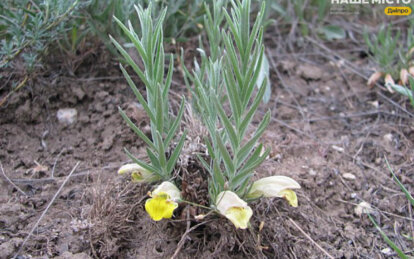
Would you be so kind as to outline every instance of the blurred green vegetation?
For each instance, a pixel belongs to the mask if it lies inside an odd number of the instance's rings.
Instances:
[[[10,0],[5,0],[0,3],[0,35],[2,47],[0,50],[0,68],[12,66],[15,58],[19,56],[23,59],[26,71],[30,72],[41,65],[42,56],[48,51],[48,46],[54,42],[63,38],[63,36],[73,25],[69,18],[83,5],[76,0],[68,1],[48,0],[50,1]]]
[[[276,1],[272,0],[263,0],[266,2],[267,10],[266,18],[282,18],[283,22],[288,25],[287,27],[292,35],[301,37],[312,36],[318,37],[325,40],[330,40],[343,39],[347,36],[345,30],[336,24],[334,24],[328,19],[331,5],[331,0],[298,0],[290,1],[280,0]]]
[[[139,31],[134,5],[139,4],[146,7],[152,1],[152,10],[154,17],[158,17],[160,10],[167,6],[164,29],[167,42],[180,42],[185,41],[190,37],[198,35],[204,28],[203,24],[205,12],[204,3],[211,5],[212,0],[203,1],[199,0],[190,1],[185,0],[51,0],[5,0],[0,2],[0,37],[2,45],[0,52],[0,68],[13,67],[18,63],[24,63],[24,73],[30,73],[38,68],[42,68],[42,59],[51,50],[51,46],[57,46],[67,52],[75,53],[78,49],[85,46],[84,41],[102,42],[113,54],[118,55],[109,41],[109,34],[121,42],[125,42],[125,36],[116,25],[113,20],[113,16],[120,17],[122,23],[127,23],[129,19],[135,30]],[[314,27],[328,39],[342,38],[346,36],[341,28],[327,23],[326,18],[329,8],[329,0],[314,0],[310,1],[300,0],[291,1],[256,0],[253,6],[259,6],[262,1],[267,3],[266,18],[282,18],[300,31],[305,36],[309,35],[310,29]],[[18,58],[20,62],[13,62]]]
[[[31,84],[39,75],[52,72],[60,75],[61,71],[51,71],[62,69],[73,76],[77,69],[87,57],[103,44],[114,57],[122,59],[110,41],[109,34],[127,50],[133,47],[127,42],[127,38],[114,21],[114,16],[118,17],[122,23],[131,25],[136,32],[141,33],[134,5],[140,5],[146,7],[152,2],[152,15],[156,21],[162,9],[167,8],[164,26],[164,37],[166,42],[174,44],[199,38],[200,33],[205,33],[204,18],[206,14],[205,4],[212,6],[213,0],[67,0],[2,0],[0,4],[0,39],[1,43],[0,56],[0,80],[5,82],[0,90],[7,89],[6,99],[15,91],[27,84]],[[266,2],[264,21],[265,27],[273,21],[279,21],[277,25],[283,34],[288,34],[295,37],[315,36],[328,40],[343,39],[346,35],[342,28],[330,23],[328,17],[330,0],[253,0],[252,5],[252,11],[256,12],[262,2]],[[228,5],[229,0],[223,0]],[[52,63],[54,67],[46,66]],[[1,99],[0,106],[5,101]],[[65,64],[63,67],[56,64]]]
[[[364,33],[364,39],[369,51],[369,55],[377,67],[377,70],[386,74],[390,74],[395,79],[399,78],[401,69],[407,69],[414,65],[413,53],[414,49],[414,22],[411,21],[407,27],[395,27],[383,24],[376,33],[368,32],[367,29]]]
[[[42,58],[49,51],[51,46],[57,43],[60,47],[66,51],[76,52],[81,41],[97,38],[106,45],[113,54],[117,54],[110,43],[108,35],[110,34],[122,42],[125,35],[120,30],[113,20],[113,16],[119,17],[125,24],[129,19],[133,25],[138,24],[134,5],[138,4],[146,6],[151,0],[91,0],[87,1],[77,0],[5,0],[0,3],[0,31],[2,46],[0,51],[1,63],[0,68],[14,66],[13,61],[18,57],[22,57],[25,67],[25,72],[29,73],[42,66]],[[204,12],[203,1],[199,0],[193,1],[179,0],[152,1],[153,16],[157,17],[163,8],[167,6],[165,37],[171,41],[185,41],[189,36],[198,34],[202,28],[202,23]]]

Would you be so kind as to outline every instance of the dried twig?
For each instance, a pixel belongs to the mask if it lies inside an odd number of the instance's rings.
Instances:
[[[32,179],[33,178],[25,179],[12,179],[15,183],[20,184],[32,184],[41,183],[43,184],[47,182],[55,182],[60,180],[64,177],[48,177],[50,178]],[[119,165],[115,165],[111,166],[107,166],[100,168],[92,170],[93,169],[87,169],[80,172],[72,175],[72,177],[78,177],[102,172],[102,170],[107,170],[117,168],[119,167]]]
[[[324,249],[315,241],[298,225],[297,224],[295,221],[290,218],[289,217],[290,223],[291,221],[293,225],[307,238],[319,249],[327,256],[331,259],[333,259],[335,258],[331,255]]]
[[[65,152],[65,148],[63,148],[59,153],[56,158],[54,162],[51,174],[51,177],[54,178],[54,174],[57,162],[58,162],[58,160],[63,152],[64,150]]]
[[[35,230],[38,226],[40,222],[43,218],[61,191],[65,185],[77,168],[80,163],[81,162],[77,162],[77,163],[73,168],[62,184],[49,203],[46,208],[41,215],[31,230],[22,243],[19,249],[13,258],[17,258],[17,257],[21,252],[24,246]]]
[[[171,258],[172,259],[176,258],[181,249],[185,242],[187,236],[190,232],[194,230],[200,226],[208,223],[212,221],[210,219],[209,221],[205,221],[198,224],[186,230],[186,231],[182,236],[180,240],[174,253]]]
[[[1,162],[0,163],[0,167],[3,175],[8,182],[18,191],[22,194],[26,196],[29,196],[17,186],[5,173]]]

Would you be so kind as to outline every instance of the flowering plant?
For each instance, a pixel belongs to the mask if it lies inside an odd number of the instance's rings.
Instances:
[[[210,199],[210,210],[214,211],[230,220],[236,228],[247,229],[253,210],[249,207],[248,202],[263,197],[275,197],[284,198],[294,207],[298,206],[297,196],[293,190],[301,187],[296,181],[286,176],[270,176],[251,182],[254,171],[268,156],[270,150],[257,143],[270,122],[270,111],[265,114],[254,133],[249,138],[248,129],[267,90],[269,79],[264,52],[263,35],[264,1],[251,28],[250,24],[251,0],[231,1],[231,12],[226,11],[226,1],[214,1],[212,13],[206,4],[206,13],[205,24],[209,49],[204,50],[200,45],[201,65],[195,60],[195,68],[191,71],[183,66],[185,81],[192,95],[194,109],[207,130],[209,135],[204,140],[208,157],[198,156],[199,161],[209,174],[208,192]],[[153,182],[160,180],[164,181],[149,194],[150,198],[145,202],[145,209],[154,221],[171,218],[180,201],[186,202],[196,206],[205,207],[182,199],[179,188],[171,180],[171,174],[183,146],[186,135],[185,131],[168,160],[165,153],[179,126],[183,111],[184,99],[182,102],[176,120],[170,121],[168,110],[168,92],[171,82],[173,66],[172,56],[165,82],[163,78],[164,64],[163,40],[161,25],[165,12],[162,13],[154,28],[150,13],[151,5],[145,11],[140,7],[136,8],[141,23],[142,37],[138,37],[130,25],[126,26],[116,19],[118,24],[133,43],[143,62],[145,72],[138,66],[119,43],[113,40],[114,44],[145,85],[147,92],[147,100],[145,100],[122,65],[121,68],[129,84],[151,120],[151,132],[152,140],[145,136],[129,119],[121,109],[121,115],[135,132],[148,144],[147,153],[152,163],[148,164],[135,158],[127,152],[136,165],[125,165],[119,172],[130,172],[135,181]],[[224,23],[223,30],[217,28]],[[227,103],[231,108],[228,114]],[[258,89],[254,95],[256,85]]]

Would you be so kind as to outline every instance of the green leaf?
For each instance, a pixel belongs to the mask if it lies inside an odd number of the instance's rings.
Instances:
[[[388,238],[388,237],[382,230],[371,215],[369,214],[367,214],[371,221],[379,232],[385,241],[398,255],[401,259],[409,259],[408,256],[406,256],[402,250],[398,248],[396,244]]]
[[[155,146],[147,136],[134,124],[120,107],[118,107],[118,109],[122,117],[127,123],[130,128],[147,144],[154,150],[158,150],[157,149]]]
[[[150,86],[150,85],[146,77],[142,71],[138,66],[132,59],[130,56],[118,42],[111,36],[109,36],[112,42],[121,54],[125,59],[126,61],[133,69],[137,74],[143,83],[148,87]]]
[[[237,174],[231,181],[230,185],[231,185],[233,189],[237,188],[237,187],[247,179],[248,179],[252,176],[253,172],[253,170],[259,166],[266,158],[270,152],[270,149],[267,149],[264,154],[254,161],[249,163],[248,167],[246,162],[246,166],[239,172]]]
[[[155,61],[153,75],[152,77],[154,78],[156,82],[161,83],[162,83],[164,75],[165,61],[164,53],[164,49],[162,45],[162,41],[159,41],[159,44],[156,49],[155,57]]]
[[[239,130],[239,134],[242,136],[244,136],[245,132],[246,131],[249,124],[250,124],[253,117],[263,97],[265,92],[265,88],[263,87],[261,87],[254,101],[249,110],[243,119],[240,125]]]
[[[217,135],[216,133],[216,138],[217,144],[224,162],[228,175],[234,175],[235,171],[235,168],[232,160],[230,155],[221,138],[218,133]]]
[[[132,42],[134,45],[139,54],[145,63],[149,62],[148,61],[147,53],[146,52],[142,44],[139,40],[137,36],[133,30],[132,25],[131,26],[129,30],[118,18],[114,16],[114,19],[118,25],[127,36]]]
[[[233,78],[232,77],[231,72],[225,72],[224,76],[226,89],[228,93],[229,98],[232,111],[236,120],[236,124],[238,124],[238,123],[237,119],[239,119],[241,115],[241,105],[239,97],[237,93],[237,90],[236,85]]]
[[[158,131],[162,134],[164,131],[164,112],[163,107],[164,105],[160,89],[160,85],[158,84],[156,88],[156,104],[155,102],[156,110],[156,126]]]
[[[237,80],[238,85],[242,85],[242,81],[243,82],[239,67],[239,63],[236,52],[234,48],[234,46],[230,41],[230,37],[229,35],[224,33],[224,30],[222,34],[223,40],[224,44],[225,42],[226,49],[228,53],[227,54],[228,59],[230,62],[232,66],[230,66],[230,64],[227,64],[228,67],[232,69],[231,70],[234,74]]]
[[[211,169],[209,164],[205,161],[205,159],[200,156],[202,155],[196,154],[203,167],[209,172],[212,177],[213,175],[213,173]]]
[[[395,91],[401,94],[410,98],[410,99],[413,98],[413,95],[411,90],[406,87],[396,84],[389,84]]]
[[[265,87],[266,90],[263,96],[263,99],[264,103],[268,103],[269,99],[270,101],[271,91],[271,86],[269,74],[269,64],[266,55],[263,55],[262,63],[260,67],[260,70],[256,84],[258,88],[263,87]],[[262,86],[262,85],[265,81],[265,85]]]
[[[204,143],[205,143],[207,148],[208,154],[211,158],[213,160],[217,159],[215,157],[215,155],[213,147],[207,137],[204,138]]]
[[[218,165],[219,164],[216,160],[214,163],[213,161],[213,181],[217,183],[219,187],[220,186],[223,187],[225,183],[225,177],[224,179],[223,174],[220,169]]]
[[[244,166],[245,167],[250,165],[248,164],[250,164],[258,159],[260,156],[261,151],[263,147],[263,144],[260,143],[248,160],[246,162]],[[238,161],[237,165],[236,166],[237,171],[243,163],[245,161]]]
[[[261,156],[257,156],[249,158],[243,167],[240,171],[241,173],[245,171],[252,171],[258,166],[266,159],[270,152],[270,148],[267,148]]]
[[[158,147],[157,151],[158,153],[159,162],[160,164],[162,169],[166,169],[167,164],[165,150],[164,143],[163,143],[161,135],[159,131],[156,131],[156,135]]]
[[[256,18],[256,20],[253,26],[252,31],[249,38],[249,42],[247,44],[246,48],[246,52],[250,55],[253,45],[253,44],[257,39],[258,41],[258,45],[262,45],[262,36],[263,27],[261,26],[262,24],[264,12],[264,3],[263,1],[260,12],[260,16]]]
[[[239,144],[239,140],[238,136],[237,136],[232,124],[231,123],[224,111],[221,104],[220,104],[216,98],[214,99],[216,106],[216,107],[219,113],[220,118],[226,130],[228,137],[229,135],[230,142],[232,146],[232,149],[235,150],[238,148]]]
[[[269,123],[270,119],[270,112],[268,111],[259,125],[254,135],[240,150],[237,155],[237,161],[243,161],[250,153],[257,141],[263,133]]]
[[[239,34],[234,22],[232,20],[224,7],[223,6],[223,10],[226,20],[227,24],[229,25],[230,31],[231,31],[234,38],[234,40],[238,49],[241,50],[243,45],[240,38]],[[225,37],[222,38],[225,39]]]
[[[186,138],[187,131],[184,131],[183,135],[182,135],[180,140],[173,152],[167,164],[167,170],[168,174],[170,174],[174,168],[178,159],[184,144],[184,142]]]
[[[152,149],[146,148],[147,154],[150,159],[152,165],[157,168],[161,169],[161,164],[160,166],[159,160],[155,154],[150,150]]]
[[[183,114],[184,110],[185,98],[184,96],[181,102],[180,108],[176,118],[173,123],[169,130],[166,138],[164,142],[165,144],[165,146],[169,146],[170,141],[172,140],[180,124]]]
[[[240,31],[242,43],[247,43],[249,39],[250,23],[250,8],[251,2],[249,1],[243,1],[240,9],[241,13],[240,22]],[[246,49],[239,49],[243,56],[249,56],[249,53],[246,53]]]
[[[288,18],[290,19],[286,21],[288,21],[288,23],[291,18],[288,16],[286,11],[281,4],[272,1],[270,5],[271,9],[272,9],[278,13],[282,16]]]
[[[135,84],[132,80],[128,73],[120,63],[120,68],[130,87],[134,93],[139,102],[143,107],[145,111],[149,117],[151,121],[155,121],[155,119],[154,115],[150,109],[147,103],[137,88]]]
[[[264,48],[262,45],[260,48],[256,49],[254,53],[253,53],[255,65],[251,65],[247,72],[245,79],[247,83],[247,87],[243,86],[242,100],[243,104],[243,109],[246,109],[252,95],[254,88],[255,85],[258,79],[258,77],[260,73],[260,66],[264,57]],[[258,59],[257,57],[257,53],[259,53]]]
[[[346,38],[346,34],[345,30],[338,26],[334,25],[329,25],[322,27],[320,30],[324,35],[326,39],[330,41],[338,39],[336,40],[344,39]]]
[[[406,196],[408,200],[409,200],[413,207],[414,207],[414,199],[407,189],[404,186],[396,176],[389,163],[386,157],[384,157],[388,168],[392,175],[394,180],[399,186]]]
[[[169,66],[167,76],[165,82],[165,86],[163,92],[163,99],[167,99],[168,97],[168,93],[171,85],[173,72],[174,68],[174,63],[173,54],[170,55],[170,59]]]

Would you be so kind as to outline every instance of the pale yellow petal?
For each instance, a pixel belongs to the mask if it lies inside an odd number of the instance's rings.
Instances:
[[[139,165],[135,163],[130,163],[132,164],[127,164],[122,166],[118,171],[118,174],[127,174],[125,173],[131,174],[131,177],[134,182],[151,182],[159,180],[159,177],[155,174],[147,170]]]
[[[294,191],[290,190],[283,190],[281,193],[282,197],[286,199],[291,206],[296,207],[298,206],[298,202],[296,193]]]
[[[239,197],[238,196],[238,195],[233,192],[229,191],[222,191],[217,197],[216,202],[216,206],[219,211],[223,216],[229,208],[234,207],[246,207],[247,203]]]
[[[230,220],[235,226],[236,228],[245,229],[248,227],[249,221],[253,213],[251,208],[248,206],[246,207],[232,207],[226,211],[225,215],[224,216]]]
[[[300,185],[296,181],[289,177],[283,176],[272,176],[268,177],[262,178],[254,182],[247,196],[249,198],[270,197],[282,197],[281,192],[287,189],[299,189]]]
[[[179,189],[172,183],[168,181],[165,181],[159,185],[152,193],[155,195],[161,193],[165,193],[169,195],[169,199],[173,201],[179,201],[181,198],[181,193]]]
[[[135,182],[140,182],[144,180],[143,175],[138,172],[133,172],[131,175],[132,180]]]
[[[120,167],[118,171],[118,175],[119,174],[131,173],[135,171],[139,171],[143,169],[142,167],[135,163],[130,163],[132,164],[126,164]]]
[[[236,228],[247,229],[249,221],[253,213],[251,208],[250,208],[245,201],[238,197],[236,193],[229,191],[225,191],[220,193],[217,197],[216,206],[219,212],[228,219],[234,224]]]

